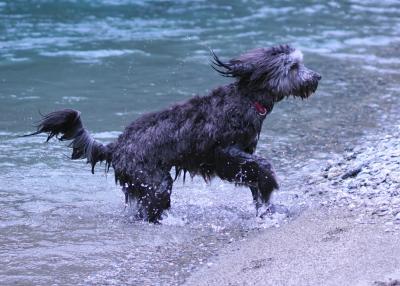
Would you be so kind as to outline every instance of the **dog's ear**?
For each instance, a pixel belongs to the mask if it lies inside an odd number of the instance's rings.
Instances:
[[[233,77],[237,78],[241,81],[250,82],[256,85],[264,84],[268,78],[276,77],[277,72],[279,72],[285,59],[294,49],[287,45],[281,45],[270,48],[259,48],[251,50],[237,57],[226,62],[221,61],[215,53],[211,50],[212,60],[212,68],[222,75],[228,77]]]
[[[211,63],[211,67],[216,71],[223,76],[228,77],[241,77],[248,76],[254,71],[254,67],[252,63],[243,61],[239,58],[240,59],[233,59],[226,63],[220,60],[216,54],[211,50],[210,50],[212,57]]]

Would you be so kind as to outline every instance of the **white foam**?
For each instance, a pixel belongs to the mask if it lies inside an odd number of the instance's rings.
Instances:
[[[88,97],[72,96],[65,96],[61,98],[64,100],[70,102],[78,102],[84,100],[88,99],[86,98]]]
[[[41,55],[52,57],[65,56],[86,60],[90,61],[90,60],[94,61],[105,58],[112,57],[117,57],[129,54],[135,53],[142,54],[147,56],[148,54],[142,51],[138,50],[129,50],[125,49],[121,50],[115,50],[105,49],[103,50],[78,51],[70,50],[68,50],[52,52],[41,52]]]

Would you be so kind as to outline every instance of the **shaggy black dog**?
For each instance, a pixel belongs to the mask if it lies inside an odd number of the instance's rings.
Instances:
[[[92,173],[97,162],[105,161],[108,167],[113,166],[116,181],[122,186],[127,202],[136,202],[138,206],[138,217],[153,222],[160,220],[163,211],[170,208],[170,199],[173,181],[169,171],[174,167],[177,175],[188,172],[192,175],[200,175],[207,181],[214,176],[250,188],[257,209],[262,205],[268,203],[272,191],[279,187],[271,164],[264,158],[254,155],[263,121],[276,103],[286,97],[292,96],[306,98],[316,91],[321,75],[303,66],[303,58],[301,52],[287,45],[275,46],[277,47],[255,49],[224,63],[213,52],[213,68],[223,75],[236,79],[233,83],[214,89],[209,95],[202,97],[197,96],[184,103],[170,107],[162,111],[147,114],[137,119],[128,126],[115,142],[105,145],[95,141],[83,126],[79,112],[71,109],[56,111],[44,116],[37,127],[37,131],[29,135],[48,133],[47,141],[55,136],[60,140],[73,140],[70,145],[73,149],[72,160],[86,158],[92,167]]]

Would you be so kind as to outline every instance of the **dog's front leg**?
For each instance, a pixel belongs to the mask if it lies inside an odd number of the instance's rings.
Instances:
[[[250,187],[257,211],[264,204],[268,204],[271,194],[274,189],[278,189],[278,185],[272,165],[264,158],[247,153],[238,146],[231,146],[224,148],[220,148],[216,150],[216,172],[219,177],[225,180],[239,184],[245,185]]]

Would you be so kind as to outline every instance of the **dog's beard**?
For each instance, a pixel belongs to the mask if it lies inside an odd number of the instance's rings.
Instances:
[[[300,85],[294,88],[293,89],[288,95],[287,93],[287,97],[291,96],[296,97],[303,99],[307,99],[308,98],[315,93],[318,87],[318,80],[313,78],[309,80],[304,82]]]
[[[317,89],[319,80],[321,79],[321,76],[317,73],[304,67],[297,75],[296,77],[292,79],[291,83],[292,85],[292,91],[290,95],[301,98],[301,99],[305,99],[311,96]]]
[[[315,83],[310,85],[304,86],[302,86],[289,92],[285,93],[275,93],[274,98],[274,102],[278,102],[284,99],[293,96],[291,97],[297,98],[306,99],[313,95],[317,89],[318,85],[318,82]]]
[[[313,87],[313,86],[309,88],[304,88],[302,89],[297,92],[293,93],[294,98],[295,97],[298,97],[302,99],[306,99],[310,97],[310,96],[314,94],[317,88],[317,86]]]

